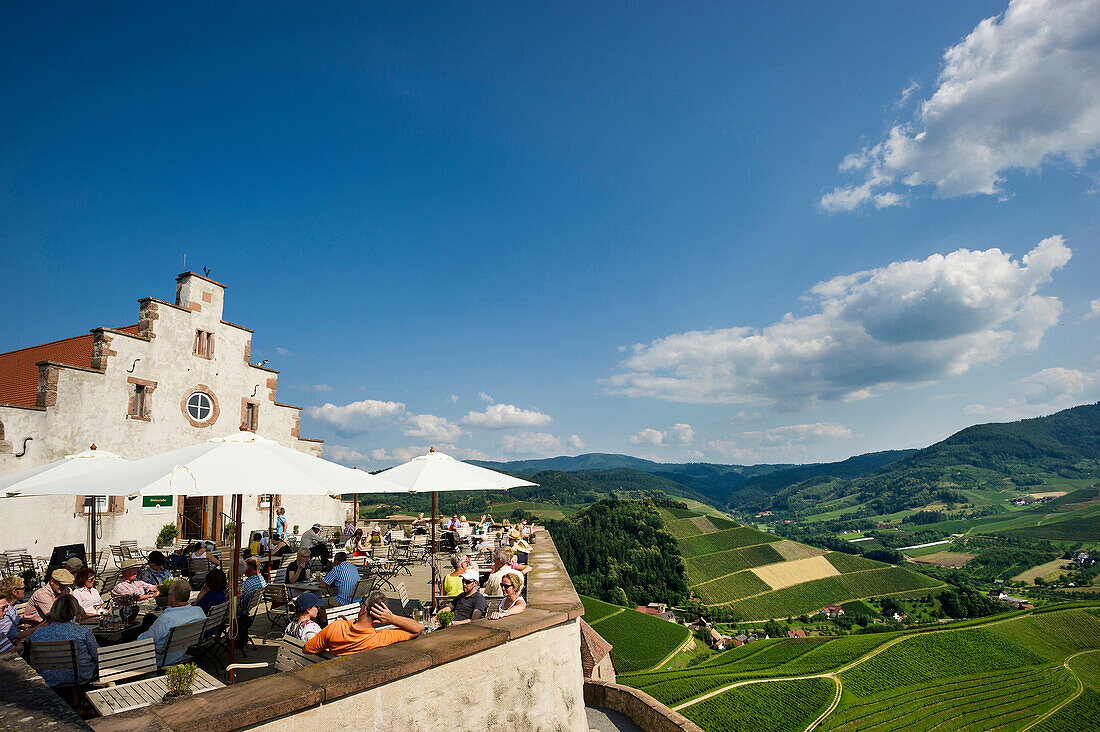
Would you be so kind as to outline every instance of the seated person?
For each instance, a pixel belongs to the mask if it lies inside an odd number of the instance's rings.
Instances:
[[[412,521],[411,526],[414,532],[414,533],[421,534],[427,533],[429,522],[424,516],[424,512],[419,512],[416,518]]]
[[[33,593],[24,610],[24,616],[22,622],[26,624],[38,624],[45,621],[57,599],[71,592],[71,586],[75,578],[66,568],[58,568],[52,572],[48,582]]]
[[[261,547],[261,536],[260,532],[252,532],[251,539],[248,545],[244,551],[244,557],[246,558],[259,556]]]
[[[0,598],[6,602],[4,613],[0,617],[0,638],[5,638],[10,642],[14,643],[20,635],[20,620],[15,605],[23,601],[25,590],[25,582],[21,576],[13,575],[0,579]]]
[[[364,536],[364,532],[362,528],[356,528],[352,536],[348,538],[344,545],[346,555],[354,557],[366,556],[369,548],[367,541]]]
[[[152,585],[156,586],[172,579],[171,573],[166,566],[166,558],[162,552],[154,550],[150,552],[147,558],[147,562],[148,566],[138,575],[139,579]]]
[[[228,585],[227,576],[221,569],[215,568],[206,574],[202,588],[192,604],[202,609],[204,613],[208,615],[212,607],[225,603],[228,599],[225,592]]]
[[[9,653],[22,653],[23,649],[22,641],[18,637],[10,638],[5,633],[0,635],[0,656]],[[7,612],[11,609],[9,603],[4,597],[0,596],[0,617],[6,616]]]
[[[461,624],[484,617],[487,609],[487,600],[480,590],[479,583],[479,574],[476,568],[470,567],[462,574],[463,594],[442,607],[436,613],[451,609],[454,613],[454,624]]]
[[[458,529],[459,525],[459,519],[457,513],[452,515],[446,526],[446,531],[454,531]]]
[[[469,557],[461,557],[458,555],[453,555],[449,558],[453,568],[453,571],[444,577],[441,584],[440,591],[443,596],[456,596],[463,593],[462,575],[471,565]]]
[[[41,669],[39,673],[50,687],[62,684],[84,684],[90,682],[94,675],[99,658],[98,646],[91,628],[76,623],[81,613],[80,604],[71,594],[65,593],[57,598],[48,613],[48,622],[37,628],[30,636],[28,640],[32,642],[59,641],[75,641],[77,656],[77,668],[76,679],[71,669]]]
[[[65,561],[64,566],[75,576],[77,572],[85,566],[85,562],[79,558],[81,557],[74,556]]]
[[[360,579],[358,568],[346,561],[347,557],[346,553],[341,551],[334,555],[332,569],[319,584],[321,588],[335,587],[337,592],[334,598],[330,599],[330,606],[339,606],[352,603],[356,598],[353,597],[355,589]]]
[[[120,567],[120,578],[111,592],[113,598],[118,599],[127,596],[137,596],[141,601],[158,596],[159,592],[156,586],[137,579],[138,572],[142,565],[140,561],[131,559],[123,561]]]
[[[331,553],[326,541],[320,535],[323,526],[319,523],[315,523],[311,528],[303,533],[300,538],[300,548],[308,550],[313,557],[321,557],[324,562],[330,561]]]
[[[88,616],[96,616],[104,613],[104,602],[99,592],[95,587],[95,570],[89,567],[84,567],[77,572],[72,593],[80,603],[83,615]]]
[[[220,566],[221,561],[213,552],[213,542],[199,542],[197,548],[189,554],[191,559],[205,559],[216,566]]]
[[[319,610],[324,607],[324,601],[312,593],[305,592],[292,601],[292,611],[296,614],[296,619],[288,624],[285,629],[285,635],[289,635],[304,641],[307,641],[320,632],[322,627],[316,621]]]
[[[504,596],[498,610],[490,614],[489,619],[496,620],[522,612],[527,607],[526,602],[520,594],[524,583],[523,574],[508,569],[500,583]]]
[[[277,536],[274,544],[272,544],[270,539],[265,531],[260,540],[260,554],[264,556],[268,555],[269,553],[273,556],[281,556],[292,552],[293,551],[283,539]]]
[[[529,571],[528,560],[531,548],[527,541],[521,539],[512,546],[514,556],[512,563],[513,569],[525,572]]]
[[[393,614],[388,608],[385,594],[375,591],[362,601],[359,614],[355,621],[340,619],[329,624],[305,643],[303,650],[308,653],[318,654],[326,651],[338,657],[414,638],[420,635],[423,630],[422,624],[409,618]],[[385,625],[395,625],[395,629],[376,629]]]
[[[308,580],[310,576],[310,572],[308,565],[311,557],[308,549],[298,549],[295,560],[290,562],[286,567],[285,583],[290,584],[304,582]]]
[[[245,561],[245,578],[241,586],[240,597],[238,605],[239,609],[243,609],[247,613],[247,607],[254,594],[266,587],[266,580],[260,572],[260,565],[259,560],[255,557],[251,557]]]
[[[508,547],[502,547],[495,550],[493,557],[493,562],[492,569],[485,583],[485,594],[492,596],[498,596],[503,594],[500,583],[503,577],[506,572],[514,571],[511,566],[511,562],[513,558],[512,553]]]
[[[138,636],[138,640],[153,639],[158,657],[162,659],[161,666],[169,666],[180,662],[186,652],[186,648],[180,648],[165,657],[166,640],[171,628],[178,626],[205,620],[207,614],[200,608],[189,604],[191,589],[190,584],[185,580],[181,579],[174,582],[170,587],[167,594],[167,607],[149,628]]]

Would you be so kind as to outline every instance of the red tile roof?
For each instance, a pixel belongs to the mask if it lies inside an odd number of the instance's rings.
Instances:
[[[583,674],[586,678],[591,677],[593,668],[605,658],[612,651],[612,646],[586,622],[582,618],[580,622],[581,648],[581,655]]]
[[[38,382],[38,370],[36,363],[43,361],[53,361],[87,368],[91,368],[93,343],[93,334],[87,334],[0,354],[0,403],[5,403],[35,407]],[[132,334],[138,334],[138,324],[117,329]]]

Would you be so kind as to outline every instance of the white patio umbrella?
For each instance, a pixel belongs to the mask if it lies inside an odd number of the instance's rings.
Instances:
[[[14,474],[0,479],[0,492],[8,497],[50,495],[92,495],[91,508],[89,513],[90,537],[90,562],[93,567],[97,564],[95,523],[96,517],[96,496],[122,495],[116,492],[90,494],[83,479],[90,474],[101,471],[111,471],[128,462],[116,454],[105,450],[98,450],[94,444],[89,449],[67,456],[59,460]]]
[[[242,495],[249,494],[316,495],[336,498],[341,494],[357,492],[403,492],[404,488],[362,471],[353,470],[295,450],[249,432],[241,432],[122,464],[113,469],[89,472],[80,477],[82,489],[89,493],[101,495],[123,495],[131,498],[154,495],[207,496],[232,496],[235,500],[234,510],[235,532],[232,585],[232,602],[237,598],[236,579],[239,575],[241,531]],[[39,492],[62,489],[55,482],[38,487]],[[230,642],[230,664],[234,659],[235,643]]]
[[[506,474],[460,461],[443,453],[435,451],[433,446],[426,455],[419,456],[403,464],[381,472],[377,476],[402,487],[409,493],[431,493],[432,593],[433,607],[435,602],[436,570],[435,564],[437,495],[441,491],[471,491],[504,490],[517,487],[534,486],[538,484]]]

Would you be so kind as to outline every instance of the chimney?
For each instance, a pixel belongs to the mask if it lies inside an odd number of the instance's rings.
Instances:
[[[215,322],[222,320],[224,291],[227,286],[195,272],[184,272],[177,277],[176,298],[175,304],[181,307],[203,315],[203,319]]]

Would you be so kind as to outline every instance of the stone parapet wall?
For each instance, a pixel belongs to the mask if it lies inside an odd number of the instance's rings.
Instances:
[[[483,620],[422,636],[416,639],[248,681],[167,705],[162,704],[90,721],[98,732],[120,732],[124,730],[228,730],[249,727],[287,728],[303,722],[307,728],[399,729],[403,730],[470,729],[551,730],[559,732],[587,730],[580,653],[579,621],[583,608],[551,539],[543,532],[531,551],[527,611],[496,621]]]
[[[682,715],[669,709],[651,696],[637,689],[604,681],[586,679],[584,683],[584,701],[587,706],[608,709],[621,713],[646,732],[703,732],[701,728]]]

